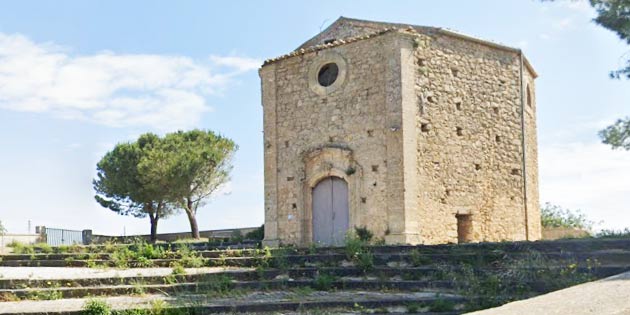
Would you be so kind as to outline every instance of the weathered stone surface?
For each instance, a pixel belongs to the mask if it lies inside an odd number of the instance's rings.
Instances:
[[[476,315],[523,315],[540,313],[543,314],[570,314],[575,315],[598,314],[620,315],[625,314],[630,314],[630,272],[628,272],[601,280],[578,285],[573,287],[557,291],[525,300],[509,303],[496,308],[470,313]]]
[[[534,83],[536,75],[518,50],[471,38],[440,29],[351,20],[342,18],[291,54],[267,61],[260,71],[264,112],[265,178],[265,242],[271,245],[282,243],[306,245],[312,241],[312,189],[321,179],[331,176],[340,177],[348,183],[350,226],[364,226],[389,243],[431,244],[465,241],[533,240],[540,239]],[[339,65],[339,76],[331,86],[323,87],[317,81],[317,72],[330,61]]]

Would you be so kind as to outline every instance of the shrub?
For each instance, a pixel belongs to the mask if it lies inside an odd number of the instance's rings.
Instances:
[[[246,239],[251,240],[260,241],[264,239],[264,223],[262,226],[246,234],[245,237]]]
[[[609,230],[605,229],[598,232],[596,235],[597,238],[626,238],[630,237],[630,228],[626,228],[622,230]]]
[[[332,289],[333,285],[333,283],[335,280],[334,276],[326,274],[319,274],[314,280],[313,284],[313,288],[320,291],[328,291]]]
[[[14,241],[9,244],[10,245],[8,246],[13,248],[12,252],[15,254],[34,254],[35,250],[33,246],[32,245],[28,245],[18,242]]]
[[[591,230],[595,222],[588,220],[586,216],[579,210],[572,211],[572,210],[562,208],[562,207],[548,203],[545,203],[545,205],[541,207],[541,219],[543,227],[561,227],[578,229]]]
[[[366,244],[361,240],[353,233],[348,233],[345,240],[345,249],[346,257],[351,260],[353,260],[360,252],[364,251]]]
[[[82,314],[85,315],[111,315],[111,308],[105,301],[93,299],[94,300],[89,300],[84,304]]]
[[[45,253],[53,253],[53,249],[49,244],[45,243],[38,243],[34,245],[34,248],[37,248],[40,252]]]
[[[239,230],[234,230],[231,235],[230,240],[231,241],[235,243],[241,243],[243,240],[243,236],[241,231]]]

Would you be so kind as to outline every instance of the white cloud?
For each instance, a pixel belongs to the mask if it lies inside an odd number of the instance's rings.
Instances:
[[[164,129],[183,128],[193,126],[203,113],[212,110],[205,98],[226,88],[233,76],[257,68],[260,63],[249,58],[210,56],[210,62],[199,62],[187,57],[143,54],[119,54],[107,52],[84,56],[73,56],[56,45],[36,43],[21,35],[9,35],[0,33],[0,107],[8,110],[52,113],[60,118],[84,120],[115,127],[143,125]],[[220,67],[222,72],[215,72],[216,67]]]
[[[244,72],[257,69],[262,65],[261,61],[257,59],[248,58],[244,57],[226,56],[218,56],[212,55],[214,56],[210,56],[210,60],[217,65],[231,67],[237,69],[238,72]]]

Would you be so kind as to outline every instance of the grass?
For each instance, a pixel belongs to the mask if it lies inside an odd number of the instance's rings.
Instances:
[[[328,291],[332,290],[333,286],[333,284],[336,279],[334,276],[327,274],[318,274],[315,278],[313,282],[313,289],[321,291]]]

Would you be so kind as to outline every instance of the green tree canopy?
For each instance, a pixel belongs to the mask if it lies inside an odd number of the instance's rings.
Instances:
[[[590,0],[590,4],[597,12],[597,16],[594,20],[595,22],[603,27],[616,33],[618,37],[630,45],[630,0]],[[626,77],[626,78],[630,79],[630,58],[627,58],[623,67],[610,73],[611,77],[616,78]]]
[[[600,131],[599,135],[605,145],[606,144],[611,145],[613,149],[622,148],[620,149],[630,150],[630,117],[626,117],[625,119],[618,119],[615,123]]]
[[[572,211],[550,203],[545,203],[541,208],[541,219],[543,227],[559,227],[580,229],[589,231],[593,228],[594,222],[591,221],[579,210]]]
[[[232,140],[216,134],[211,131],[193,130],[186,132],[181,131],[167,134],[161,141],[158,149],[154,150],[150,153],[150,160],[160,161],[160,167],[154,168],[155,163],[146,166],[141,164],[141,171],[147,174],[153,183],[163,180],[168,187],[167,199],[175,206],[183,210],[187,214],[191,228],[191,234],[193,238],[199,238],[199,230],[196,218],[197,210],[224,184],[229,180],[229,174],[232,168],[231,162],[234,153],[238,148]]]
[[[154,134],[148,133],[140,136],[136,142],[118,144],[98,162],[96,179],[93,180],[93,186],[96,192],[95,199],[101,205],[121,215],[129,215],[139,218],[149,217],[151,226],[151,240],[156,242],[157,228],[159,219],[167,216],[173,213],[174,208],[169,205],[165,197],[168,187],[161,182],[155,182],[142,172],[141,164],[145,168],[157,161],[149,159],[149,154],[160,144],[160,138]]]

